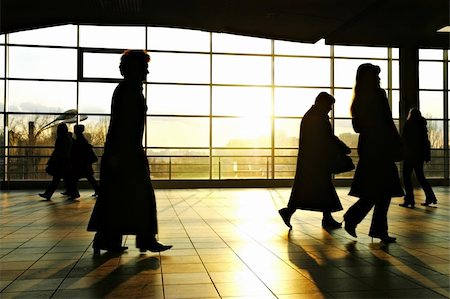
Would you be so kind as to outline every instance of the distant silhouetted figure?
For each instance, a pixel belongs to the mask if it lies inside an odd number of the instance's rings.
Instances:
[[[403,167],[403,178],[405,189],[404,203],[399,206],[414,208],[415,202],[411,177],[413,169],[422,189],[425,191],[426,199],[422,205],[427,206],[431,204],[436,204],[437,200],[431,186],[425,177],[423,168],[424,162],[429,162],[431,159],[431,154],[430,143],[428,137],[427,123],[425,119],[417,108],[412,108],[409,112],[409,114],[404,126],[402,136],[405,153]]]
[[[120,66],[120,70],[125,79],[115,89],[112,100],[111,109],[111,119],[106,139],[104,153],[102,157],[100,173],[100,192],[88,225],[88,230],[97,232],[93,241],[94,254],[98,254],[102,250],[121,252],[128,248],[121,246],[123,234],[136,234],[136,246],[142,252],[149,250],[154,252],[165,251],[173,246],[160,244],[156,239],[157,229],[157,216],[155,196],[150,177],[150,171],[148,161],[142,143],[147,106],[144,98],[142,85],[148,73],[148,63],[151,57],[143,50],[127,50],[122,54]]]
[[[72,143],[72,139],[68,133],[68,126],[64,123],[60,123],[57,127],[57,134],[54,149],[47,163],[46,172],[53,177],[52,181],[46,189],[44,193],[39,193],[39,195],[49,201],[57,187],[62,178],[66,184],[66,188],[72,192],[73,186],[69,177],[71,164],[70,159]]]
[[[335,101],[333,97],[327,93],[321,92],[317,97],[313,106],[307,111],[302,120],[300,130],[299,146],[297,166],[294,183],[287,208],[279,210],[280,215],[287,226],[291,229],[290,218],[296,209],[319,211],[323,212],[322,226],[326,228],[340,228],[342,224],[333,219],[331,212],[342,210],[342,206],[339,199],[332,182],[333,164],[338,154],[347,155],[352,151],[333,134],[328,115]]]
[[[351,235],[356,237],[355,228],[374,206],[374,210],[369,235],[373,238],[379,238],[385,243],[395,242],[396,238],[388,236],[388,228],[387,215],[391,197],[399,197],[404,195],[400,182],[397,168],[394,162],[402,160],[401,138],[394,124],[385,91],[380,88],[380,67],[367,63],[359,66],[356,75],[356,84],[354,90],[354,96],[351,108],[353,128],[359,135],[358,148],[359,160],[349,194],[360,199],[344,214],[345,230]]]
[[[77,188],[77,185],[80,178],[86,178],[89,182],[94,190],[94,196],[98,196],[97,195],[99,191],[98,185],[94,177],[94,173],[93,169],[92,164],[98,161],[98,159],[95,153],[91,144],[87,140],[83,134],[84,130],[84,125],[74,125],[74,132],[75,138],[73,142],[71,154],[71,178],[73,181],[74,186],[74,190],[73,194],[66,194],[73,198],[78,198],[80,195]]]

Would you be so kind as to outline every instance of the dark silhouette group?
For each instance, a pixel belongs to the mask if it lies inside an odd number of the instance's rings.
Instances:
[[[112,97],[110,122],[101,163],[99,187],[94,179],[92,165],[97,159],[92,147],[83,135],[84,126],[78,124],[74,128],[75,139],[70,138],[67,126],[63,123],[58,125],[55,146],[46,170],[54,179],[41,196],[49,201],[62,178],[67,188],[65,193],[71,199],[78,198],[77,182],[82,177],[87,178],[98,196],[87,229],[96,232],[93,243],[94,254],[98,255],[102,250],[121,253],[129,248],[122,245],[123,235],[136,235],[136,248],[142,251],[162,252],[173,246],[161,244],[156,238],[158,230],[155,194],[150,177],[150,168],[142,142],[147,108],[142,86],[148,73],[149,54],[142,50],[127,50],[122,54],[119,69],[124,78],[117,86]],[[426,195],[425,205],[435,204],[437,200],[423,173],[423,163],[430,160],[430,147],[425,120],[417,109],[411,109],[401,137],[394,124],[386,94],[380,86],[380,67],[366,62],[358,67],[353,100],[351,107],[352,123],[355,132],[359,133],[358,148],[359,157],[349,195],[359,198],[344,214],[345,229],[351,236],[356,237],[356,227],[374,207],[369,236],[380,239],[385,243],[393,243],[397,239],[389,235],[387,215],[392,197],[404,196],[404,203],[400,206],[413,208],[415,204],[411,176],[414,171]],[[314,104],[306,113],[301,121],[297,165],[294,182],[287,207],[280,209],[279,214],[286,225],[292,230],[291,217],[297,209],[322,212],[322,226],[326,229],[338,229],[343,225],[332,217],[332,213],[343,209],[332,180],[333,174],[349,171],[355,168],[349,156],[351,149],[334,134],[328,116],[335,101],[334,96],[322,91],[316,98]],[[395,163],[404,160],[403,172],[406,195],[403,190]]]
[[[68,200],[74,200],[80,197],[77,186],[80,178],[86,178],[90,183],[95,192],[93,196],[97,196],[98,190],[98,185],[95,179],[92,164],[98,160],[92,146],[87,140],[83,134],[84,130],[84,126],[79,124],[74,126],[74,139],[65,123],[60,123],[57,127],[57,134],[54,149],[47,163],[46,172],[53,177],[52,181],[43,193],[38,194],[47,201],[50,201],[53,194],[62,178],[64,182],[66,190],[62,194],[68,196]]]

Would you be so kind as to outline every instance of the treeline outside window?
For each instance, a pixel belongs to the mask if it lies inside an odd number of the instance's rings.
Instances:
[[[151,165],[152,179],[293,179],[297,156],[299,129],[302,117],[310,107],[319,92],[325,91],[335,95],[336,102],[330,115],[335,134],[353,149],[353,161],[357,162],[357,136],[351,127],[350,108],[356,69],[362,63],[370,62],[381,67],[381,86],[387,91],[396,123],[399,117],[399,49],[372,47],[329,46],[320,41],[316,45],[183,29],[148,27],[80,26],[66,25],[0,35],[0,151],[2,167],[2,180],[34,180],[49,179],[44,170],[55,141],[55,127],[42,129],[65,111],[76,108],[78,114],[69,125],[71,132],[76,121],[85,125],[86,135],[101,157],[109,120],[111,97],[115,87],[121,78],[118,67],[121,52],[125,49],[136,48],[149,50],[151,59],[145,91],[148,107],[147,124],[143,142]],[[420,108],[428,120],[429,132],[433,148],[433,159],[426,167],[428,177],[441,178],[448,176],[449,118],[448,97],[448,52],[440,50],[420,50]],[[354,174],[350,172],[337,177],[350,179]]]

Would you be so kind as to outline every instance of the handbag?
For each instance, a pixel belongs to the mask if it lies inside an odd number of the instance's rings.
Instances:
[[[356,168],[350,156],[343,154],[338,154],[332,163],[332,173],[334,174],[338,174],[350,171]]]

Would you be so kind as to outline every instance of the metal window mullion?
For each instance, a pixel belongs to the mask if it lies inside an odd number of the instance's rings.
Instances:
[[[444,133],[444,179],[450,186],[450,163],[449,158],[450,160],[449,137],[449,112],[448,114],[449,106],[449,97],[448,95],[449,91],[449,87],[448,83],[449,79],[449,70],[448,65],[449,59],[448,50],[444,50],[443,54],[444,58],[443,68],[444,100],[444,125],[443,129]]]
[[[209,179],[212,180],[213,176],[213,152],[212,145],[213,147],[212,140],[213,137],[212,132],[213,128],[212,124],[213,120],[212,116],[213,112],[213,103],[212,99],[213,95],[213,86],[212,82],[213,72],[212,66],[213,68],[212,49],[213,49],[212,40],[212,32],[210,32],[209,35],[210,50],[209,53],[210,60],[209,89],[209,143]],[[219,172],[219,177],[220,175],[220,170]]]
[[[5,35],[5,50],[3,60],[4,58],[4,89],[3,94],[4,98],[3,109],[3,113],[4,117],[3,122],[4,133],[3,140],[4,146],[3,167],[3,185],[5,185],[9,176],[8,171],[8,158],[9,154],[8,133],[8,128],[7,123],[8,125],[7,103],[8,99],[7,98],[7,87],[8,67],[9,47],[8,45],[9,35],[7,32]]]
[[[271,111],[271,161],[272,159],[271,166],[271,177],[274,181],[275,177],[275,116],[275,80],[275,68],[274,41],[272,38],[271,43],[271,106],[272,104]],[[269,178],[269,176],[267,173],[267,178]]]

